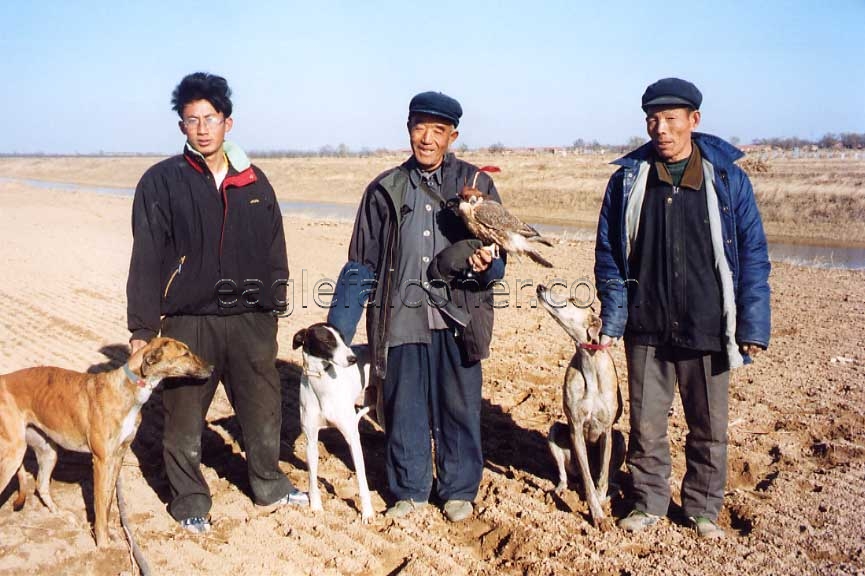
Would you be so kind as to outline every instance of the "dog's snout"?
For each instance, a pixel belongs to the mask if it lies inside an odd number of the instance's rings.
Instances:
[[[354,365],[357,363],[357,358],[355,355],[351,355],[347,357],[347,361],[349,366]]]

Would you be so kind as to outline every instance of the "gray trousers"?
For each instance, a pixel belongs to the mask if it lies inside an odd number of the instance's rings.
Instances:
[[[686,470],[681,489],[682,507],[686,516],[702,516],[716,520],[722,505],[727,473],[727,443],[729,368],[725,353],[696,351],[670,346],[650,346],[625,342],[628,371],[630,422],[627,463],[632,477],[636,509],[655,515],[666,515],[670,500],[671,462],[669,440],[667,435],[669,410],[672,406],[674,387],[678,385],[688,429],[685,445]]]
[[[205,425],[205,418],[219,382],[222,381],[241,428],[250,484],[256,503],[266,505],[276,501],[293,489],[293,485],[279,467],[280,439],[282,417],[281,386],[275,363],[277,352],[277,318],[267,313],[248,313],[232,316],[189,316],[167,317],[163,319],[161,333],[186,343],[193,352],[214,365],[214,372],[207,381],[179,378],[165,379],[162,399],[165,412],[163,447],[164,464],[171,491],[170,513],[177,520],[207,516],[211,506],[211,494],[200,469],[202,436]]]

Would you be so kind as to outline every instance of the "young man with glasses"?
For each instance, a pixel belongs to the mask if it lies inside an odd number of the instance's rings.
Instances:
[[[134,241],[127,286],[128,320],[133,353],[158,334],[179,339],[216,368],[207,382],[175,378],[165,381],[162,397],[165,410],[163,450],[165,468],[171,491],[170,512],[185,530],[200,533],[210,530],[211,495],[201,470],[201,440],[206,414],[221,380],[242,428],[250,485],[257,505],[308,504],[307,495],[295,488],[279,467],[281,420],[281,385],[275,362],[277,350],[277,312],[284,308],[288,268],[282,218],[275,194],[267,179],[239,148],[224,139],[233,126],[231,92],[224,77],[201,73],[186,75],[173,92],[172,107],[180,115],[179,128],[186,138],[183,153],[156,164],[144,174],[136,189],[132,213]]]

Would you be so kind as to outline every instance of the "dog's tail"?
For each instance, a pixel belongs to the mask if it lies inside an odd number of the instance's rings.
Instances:
[[[373,410],[372,415],[370,414],[371,410],[371,406],[366,406],[357,411],[356,420],[359,425],[360,419],[366,419],[373,427],[375,429],[380,432],[384,432],[384,428],[380,425],[376,418],[377,414]]]
[[[359,422],[361,418],[368,414],[370,410],[370,406],[365,406],[356,412],[356,422]]]

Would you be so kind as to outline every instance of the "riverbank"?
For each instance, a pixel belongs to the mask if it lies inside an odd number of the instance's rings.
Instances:
[[[865,159],[847,158],[776,158],[763,163],[765,170],[751,176],[767,234],[777,242],[832,246],[865,247]],[[494,177],[499,191],[511,211],[527,221],[555,225],[595,227],[607,180],[616,167],[609,164],[615,155],[489,154],[471,151],[463,157],[478,165],[497,165],[503,170]],[[361,158],[353,157],[265,158],[255,161],[265,172],[281,200],[297,202],[323,202],[356,206],[365,187],[377,174],[405,159],[404,153]],[[99,187],[133,189],[146,169],[162,158],[152,157],[0,157],[0,177],[41,180]]]

